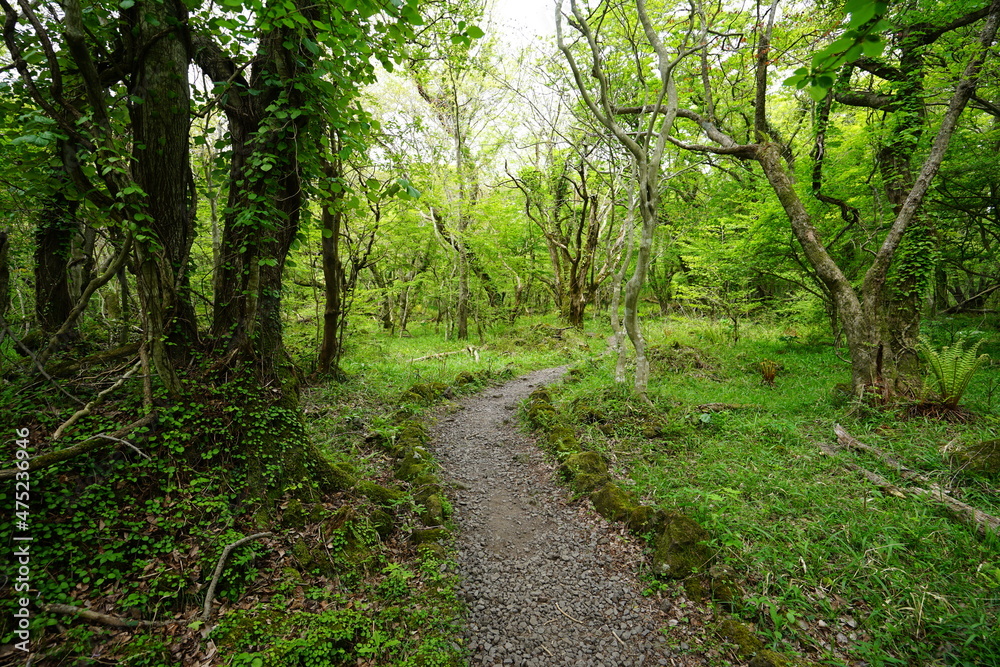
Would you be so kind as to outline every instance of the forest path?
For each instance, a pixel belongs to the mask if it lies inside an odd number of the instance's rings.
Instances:
[[[621,667],[639,665],[668,665],[673,667],[707,664],[704,624],[690,624],[692,613],[681,600],[659,601],[641,595],[642,585],[634,573],[642,559],[640,547],[617,525],[608,524],[584,502],[572,503],[569,491],[553,482],[554,469],[537,446],[517,427],[516,407],[535,387],[557,381],[565,371],[564,367],[538,371],[461,401],[459,411],[442,416],[431,430],[432,443],[446,482],[453,482],[459,568],[463,581],[460,591],[469,609],[465,637],[473,665],[574,666]],[[674,626],[668,639],[660,629]]]

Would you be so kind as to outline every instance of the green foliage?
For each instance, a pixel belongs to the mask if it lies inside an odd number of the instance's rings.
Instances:
[[[821,50],[813,54],[811,68],[798,68],[793,75],[784,81],[784,86],[794,86],[799,89],[808,88],[809,95],[817,102],[822,101],[834,86],[836,72],[844,65],[853,62],[863,55],[874,59],[882,54],[885,44],[880,34],[891,28],[891,23],[882,19],[888,8],[889,4],[883,0],[848,0],[844,8],[844,13],[851,16],[844,33],[833,42]]]
[[[935,350],[928,338],[922,336],[919,341],[919,349],[926,362],[933,380],[934,389],[937,395],[935,401],[947,408],[954,409],[962,399],[973,375],[989,358],[988,354],[977,355],[979,348],[984,342],[982,338],[966,348],[965,336],[961,336],[951,345]]]

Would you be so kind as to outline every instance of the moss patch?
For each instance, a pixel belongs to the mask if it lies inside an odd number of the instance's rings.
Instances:
[[[597,512],[606,518],[613,521],[623,521],[628,519],[637,508],[638,504],[633,496],[615,483],[609,482],[591,495],[591,500]]]
[[[426,472],[429,464],[429,460],[427,452],[422,446],[409,448],[395,470],[395,477],[403,481],[411,482]]]
[[[413,530],[410,536],[411,543],[418,545],[423,545],[442,541],[450,537],[450,533],[447,529],[441,528],[426,528],[422,529],[417,529]]]
[[[576,493],[588,493],[600,488],[610,480],[607,465],[602,456],[595,452],[578,452],[568,456],[560,468],[560,473],[571,485]]]
[[[401,400],[404,402],[416,403],[422,405],[428,405],[433,403],[443,396],[447,395],[450,389],[447,384],[439,382],[417,383],[402,393]]]
[[[732,619],[726,619],[720,623],[715,632],[724,640],[737,646],[738,656],[745,657],[753,655],[764,648],[764,644],[753,632],[748,626]]]
[[[711,537],[700,525],[690,518],[678,513],[667,513],[664,518],[664,525],[657,538],[651,564],[655,573],[666,578],[678,579],[686,577],[703,568],[712,560],[712,552],[704,543]]]
[[[565,459],[580,450],[580,446],[573,429],[563,425],[557,425],[552,427],[547,436],[548,442],[552,450],[559,459]]]

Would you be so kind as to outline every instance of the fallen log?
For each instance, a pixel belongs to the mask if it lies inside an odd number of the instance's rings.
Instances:
[[[475,347],[470,346],[459,350],[439,353],[428,355],[422,357],[410,359],[407,363],[442,358],[458,354],[468,353],[477,361],[479,361],[479,349]]]
[[[707,403],[696,406],[696,410],[703,412],[717,412],[729,410],[752,409],[759,408],[762,406],[750,404],[713,403]]]
[[[841,463],[847,468],[856,472],[876,486],[897,497],[903,498],[908,495],[919,498],[926,498],[943,506],[958,520],[974,528],[979,535],[987,535],[990,531],[1000,536],[1000,518],[986,513],[945,494],[938,486],[936,490],[930,490],[919,487],[901,487],[897,486],[885,478],[848,460],[841,459]],[[836,448],[820,443],[819,447],[825,454],[832,455],[837,453]]]
[[[861,442],[851,435],[839,424],[835,424],[834,429],[839,443],[848,448],[869,453],[877,457],[887,465],[896,469],[903,478],[931,485],[932,490],[939,490],[943,493],[950,493],[950,490],[939,487],[935,482],[926,476],[907,467],[899,460],[877,447]]]

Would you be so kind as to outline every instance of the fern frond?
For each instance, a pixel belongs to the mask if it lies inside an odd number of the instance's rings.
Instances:
[[[964,336],[960,336],[952,346],[945,346],[939,351],[934,349],[926,337],[921,336],[918,343],[918,348],[926,362],[931,376],[933,377],[938,400],[944,407],[955,408],[964,394],[973,375],[990,356],[986,354],[976,356],[983,342],[982,338],[966,349]]]

